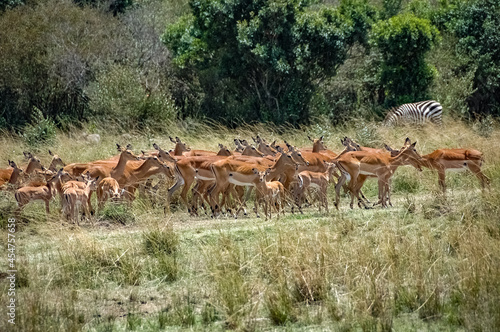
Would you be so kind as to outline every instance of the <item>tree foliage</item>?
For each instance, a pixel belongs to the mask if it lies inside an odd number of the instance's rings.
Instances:
[[[469,104],[469,108],[472,113],[478,115],[485,115],[490,114],[500,116],[500,3],[495,0],[477,0],[462,3],[453,10],[456,19],[450,23],[452,29],[458,38],[457,52],[461,57],[465,59],[470,66],[476,67],[474,78],[474,85],[475,91],[468,100]]]
[[[158,38],[160,32],[154,28],[156,13],[147,12],[138,7],[125,13],[118,20],[106,12],[89,6],[80,7],[69,0],[50,0],[9,10],[0,16],[0,127],[20,129],[38,117],[34,110],[40,110],[44,118],[54,120],[61,127],[66,123],[80,121],[95,117],[115,122],[122,121],[127,125],[138,119],[133,126],[158,123],[160,119],[173,118],[175,113],[168,90],[168,55],[165,47]],[[127,89],[116,92],[116,85]],[[122,72],[117,74],[116,68],[123,68]],[[134,101],[125,107],[126,101]],[[119,106],[123,106],[123,110],[117,111]]]
[[[378,23],[373,26],[373,41],[381,51],[384,61],[382,66],[381,81],[384,86],[388,105],[393,105],[423,100],[427,98],[430,85],[436,72],[425,60],[426,53],[430,51],[432,46],[436,41],[440,32],[426,19],[419,18],[410,13],[404,13]]]
[[[177,23],[167,27],[163,40],[172,52],[176,64],[197,75],[203,92],[202,113],[216,119],[231,123],[246,121],[266,121],[295,124],[307,121],[309,101],[315,88],[315,81],[334,75],[339,65],[343,63],[351,46],[357,41],[366,42],[366,32],[375,14],[374,10],[364,1],[344,0],[338,9],[323,7],[312,11],[304,1],[262,0],[258,1],[244,0],[235,1],[219,0],[190,1],[192,14],[182,17]]]

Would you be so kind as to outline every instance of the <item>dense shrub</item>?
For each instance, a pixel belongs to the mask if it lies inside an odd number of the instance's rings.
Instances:
[[[430,85],[435,75],[435,69],[426,63],[425,56],[437,39],[440,32],[426,19],[418,18],[410,13],[405,13],[375,24],[373,30],[373,41],[380,50],[384,60],[382,68],[381,79],[386,91],[386,105],[395,105],[427,99]]]
[[[20,128],[31,121],[34,108],[40,110],[45,118],[51,119],[60,126],[94,117],[107,121],[111,118],[130,118],[126,125],[140,119],[139,126],[162,121],[173,116],[168,89],[168,55],[166,49],[159,39],[158,23],[168,16],[152,2],[146,11],[143,7],[131,8],[117,20],[101,9],[84,6],[80,7],[69,0],[50,0],[45,2],[38,2],[7,11],[0,16],[0,98],[0,126],[11,129]],[[117,107],[111,107],[102,100],[111,95],[102,95],[99,86],[106,88],[106,83],[119,79],[125,89],[112,96],[117,105],[122,106],[130,100],[134,100],[116,117]],[[125,69],[121,79],[116,76],[116,68]],[[134,115],[130,116],[132,107]]]
[[[168,26],[163,38],[174,55],[174,63],[197,75],[204,95],[201,108],[204,115],[229,123],[255,121],[287,122],[295,124],[309,121],[309,102],[316,88],[315,81],[335,74],[337,68],[347,57],[347,52],[354,42],[366,40],[366,30],[374,13],[365,1],[343,1],[338,9],[323,7],[316,10],[306,10],[306,3],[299,1],[250,1],[242,0],[234,2],[214,1],[201,1],[191,2],[192,14],[182,17],[176,24]]]

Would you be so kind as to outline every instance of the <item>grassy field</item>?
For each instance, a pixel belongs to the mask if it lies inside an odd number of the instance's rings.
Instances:
[[[500,131],[495,125],[466,125],[448,120],[443,128],[383,128],[374,123],[360,123],[340,129],[318,124],[300,130],[288,128],[250,127],[233,131],[223,128],[210,128],[196,123],[172,126],[167,135],[143,132],[119,133],[90,126],[85,131],[99,133],[102,138],[99,144],[84,143],[81,129],[59,134],[54,142],[38,147],[37,155],[48,165],[48,147],[66,162],[89,161],[115,154],[115,143],[132,143],[134,151],[150,149],[154,141],[165,149],[172,147],[168,135],[180,137],[193,148],[216,150],[217,143],[231,144],[234,137],[249,138],[257,133],[269,140],[286,140],[300,147],[310,146],[307,135],[318,137],[324,135],[327,146],[335,152],[341,151],[340,138],[347,134],[367,146],[380,147],[385,143],[399,148],[407,136],[417,141],[417,149],[422,155],[444,147],[469,147],[483,151],[485,158],[484,172],[492,181],[491,190],[482,192],[477,179],[469,173],[447,174],[447,198],[440,194],[435,171],[425,170],[421,173],[410,167],[400,167],[393,178],[393,208],[364,210],[348,208],[348,197],[343,195],[339,212],[333,209],[333,186],[329,191],[330,213],[319,214],[316,207],[307,208],[303,215],[287,213],[283,218],[265,221],[254,216],[231,218],[190,217],[175,196],[170,214],[164,214],[163,189],[154,205],[145,198],[138,198],[131,206],[109,205],[97,215],[94,222],[75,227],[62,220],[57,212],[59,202],[51,202],[51,214],[45,217],[43,203],[33,203],[26,207],[17,223],[16,242],[17,266],[16,325],[9,324],[4,313],[9,299],[7,274],[7,219],[13,216],[15,201],[11,192],[0,192],[0,243],[4,249],[0,257],[0,331],[88,331],[225,330],[444,331],[495,331],[500,325]],[[21,138],[4,135],[0,137],[0,160],[13,159],[20,164],[23,150],[29,149]],[[369,180],[363,190],[372,201],[377,197],[375,180]]]

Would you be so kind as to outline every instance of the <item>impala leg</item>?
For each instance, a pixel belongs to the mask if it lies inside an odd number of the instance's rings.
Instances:
[[[337,210],[339,209],[340,195],[340,191],[342,187],[345,183],[347,179],[346,175],[343,172],[335,186],[336,197],[335,201],[335,205]]]
[[[446,194],[445,174],[445,170],[444,169],[440,169],[439,171],[438,169],[438,179],[439,185],[442,190],[443,194]]]
[[[49,206],[49,200],[45,200],[46,214],[48,215],[50,213]]]
[[[483,191],[487,186],[489,189],[490,184],[490,180],[481,170],[480,166],[470,163],[468,165],[469,170],[478,178],[481,184]]]

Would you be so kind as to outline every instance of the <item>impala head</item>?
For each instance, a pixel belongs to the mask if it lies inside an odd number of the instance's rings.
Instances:
[[[242,155],[257,157],[264,157],[265,155],[257,149],[254,147],[250,145],[246,146],[242,153]]]
[[[258,138],[260,139],[260,141],[257,148],[259,151],[266,155],[270,155],[272,156],[276,155],[277,151],[276,149],[272,148],[270,144],[265,143],[262,139]]]
[[[170,154],[158,146],[158,144],[154,143],[153,142],[153,146],[158,152],[158,157],[163,160],[166,161],[175,163],[176,161]]]
[[[121,147],[118,143],[117,145],[116,143],[117,149],[120,153],[120,158],[125,158],[127,161],[132,160],[141,160],[141,157],[134,155],[134,154],[131,150],[132,147],[131,144],[128,144],[125,148]]]
[[[399,156],[406,159],[405,160],[406,162],[416,168],[417,170],[422,171],[421,165],[422,163],[422,158],[417,152],[415,147],[417,142],[415,140],[415,142],[408,145],[407,145],[405,141],[405,147],[403,147],[398,155]],[[407,141],[409,140],[408,138]]]
[[[23,152],[25,158],[29,160],[28,164],[26,168],[25,173],[28,174],[36,170],[37,169],[41,169],[39,170],[45,171],[45,167],[42,166],[40,159],[39,159],[31,154],[30,152]]]
[[[386,144],[384,144],[384,149],[388,151],[389,153],[390,151],[391,157],[393,157],[397,156],[400,152],[400,150],[396,150],[391,148],[391,147]]]
[[[14,170],[19,169],[20,171],[20,168],[18,168],[14,161],[8,160],[8,163],[10,167],[14,168]]]
[[[174,177],[174,172],[173,168],[169,166],[165,163],[163,163],[161,167],[161,169],[165,175],[169,178],[173,179]]]
[[[179,137],[177,137],[176,135],[175,140],[171,137],[169,135],[169,140],[170,138],[171,142],[175,143],[174,152],[175,155],[182,155],[183,152],[187,152],[192,150],[187,146],[187,144],[182,142]]]
[[[230,150],[225,146],[224,145],[219,143],[218,146],[219,146],[219,150],[217,154],[219,156],[231,156],[232,154]]]
[[[242,139],[244,140],[239,139],[240,144],[245,147],[251,145],[246,141],[248,140]]]
[[[254,174],[258,175],[260,184],[261,183],[265,183],[267,175],[269,175],[271,171],[271,169],[269,168],[264,171],[259,171],[259,170],[255,168],[251,169],[253,170]]]
[[[289,149],[289,154],[294,162],[299,165],[309,165],[309,162],[304,159],[300,151],[296,149],[291,146],[292,148],[293,149]]]
[[[163,167],[164,163],[158,157],[154,156],[149,156],[145,158],[145,162],[143,163],[147,164],[146,163],[152,167],[156,166],[157,167]]]
[[[52,171],[56,171],[59,165],[60,166],[66,166],[66,165],[58,155],[54,154],[53,153],[51,150],[48,150],[50,156],[52,156],[52,159],[48,169]]]
[[[342,141],[341,139],[342,144],[349,150],[347,151],[361,151],[361,147],[360,144],[359,144],[350,138],[346,136]]]
[[[323,137],[325,136],[322,136],[318,139],[313,139],[309,136],[307,136],[309,140],[313,143],[313,151],[317,151],[326,150],[327,148],[325,144],[324,146]]]

